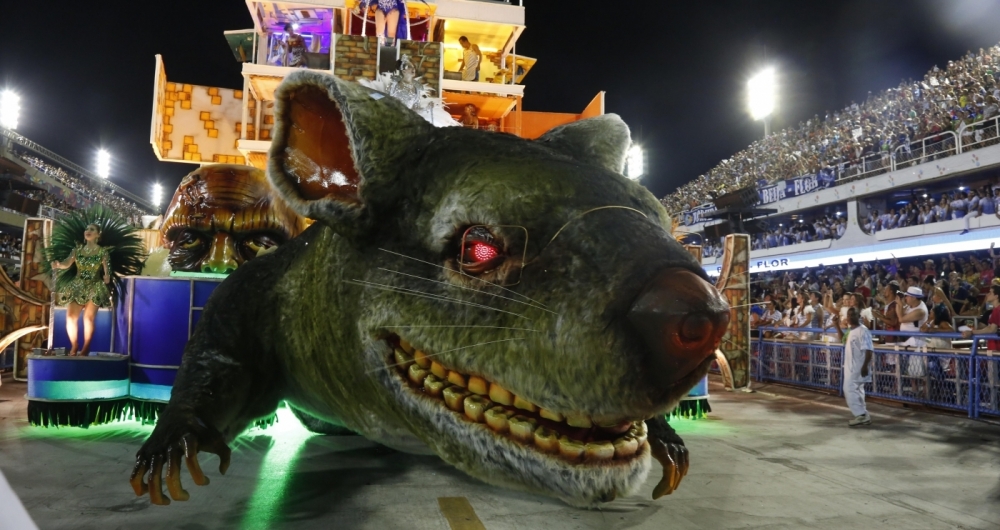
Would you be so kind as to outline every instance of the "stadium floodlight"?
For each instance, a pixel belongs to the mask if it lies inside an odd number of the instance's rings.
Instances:
[[[644,156],[643,149],[638,145],[633,144],[627,154],[626,177],[633,180],[639,179],[645,173],[644,162]]]
[[[18,123],[20,108],[20,96],[11,90],[8,89],[0,92],[0,126],[12,130],[18,128]]]
[[[765,125],[765,138],[769,133],[769,118],[776,106],[776,91],[775,70],[772,66],[762,70],[751,78],[748,82],[748,106],[750,114],[754,120],[763,120]]]
[[[104,149],[100,149],[97,153],[97,158],[96,171],[97,175],[105,179],[109,177],[110,172],[111,158],[110,153]]]
[[[162,201],[163,195],[163,189],[160,183],[154,183],[152,187],[151,197],[151,201],[154,206],[159,207]]]

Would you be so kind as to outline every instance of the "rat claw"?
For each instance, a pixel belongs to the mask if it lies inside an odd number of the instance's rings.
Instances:
[[[185,435],[182,440],[184,445],[184,450],[185,458],[189,472],[195,484],[199,486],[209,485],[210,481],[201,468],[197,457],[198,449],[197,439],[190,435]]]
[[[218,452],[220,459],[219,470],[224,476],[229,467],[231,462],[231,451],[226,444],[222,444],[221,450]]]
[[[190,497],[189,493],[183,489],[180,478],[181,462],[182,452],[180,448],[172,447],[168,452],[168,456],[166,480],[167,488],[171,498],[176,501],[187,501]]]
[[[663,476],[659,482],[654,488],[653,493],[653,499],[657,499],[674,491],[676,486],[675,475],[678,471],[676,463],[670,452],[668,445],[657,440],[652,446],[652,455],[660,462],[663,469]]]
[[[161,505],[169,505],[171,501],[163,494],[161,486],[161,476],[163,464],[163,456],[154,456],[152,459],[152,469],[150,473],[149,488],[150,501],[154,504]]]
[[[130,476],[130,484],[138,497],[148,493],[148,486],[144,480],[145,475],[148,467],[141,457],[137,457],[137,462]]]

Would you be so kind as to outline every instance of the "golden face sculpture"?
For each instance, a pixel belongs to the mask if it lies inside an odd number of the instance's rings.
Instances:
[[[166,211],[161,229],[162,240],[169,253],[169,262],[174,271],[229,273],[264,250],[280,245],[299,234],[306,226],[306,220],[289,208],[276,194],[262,171],[253,167],[234,165],[210,165],[201,168],[184,177],[177,189]]]

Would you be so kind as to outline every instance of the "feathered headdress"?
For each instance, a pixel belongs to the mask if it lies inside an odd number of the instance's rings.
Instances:
[[[110,247],[109,264],[113,281],[123,276],[140,274],[146,257],[144,243],[137,233],[137,229],[130,225],[127,220],[115,211],[100,205],[96,205],[88,209],[75,211],[54,222],[51,240],[44,250],[45,261],[41,264],[41,273],[51,273],[51,261],[66,259],[77,246],[85,244],[84,231],[88,225],[96,225],[100,231],[99,244],[103,247]],[[76,264],[60,272],[54,290],[58,292],[64,289],[77,274]]]

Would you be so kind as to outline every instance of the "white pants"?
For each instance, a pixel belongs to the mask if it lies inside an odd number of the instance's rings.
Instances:
[[[980,216],[980,214],[978,211],[974,211],[967,214],[963,217],[964,223],[964,229],[968,231],[970,228],[970,220]]]
[[[846,379],[843,384],[843,390],[846,401],[851,413],[855,416],[859,416],[867,414],[864,398],[865,394],[864,382],[850,379]]]

